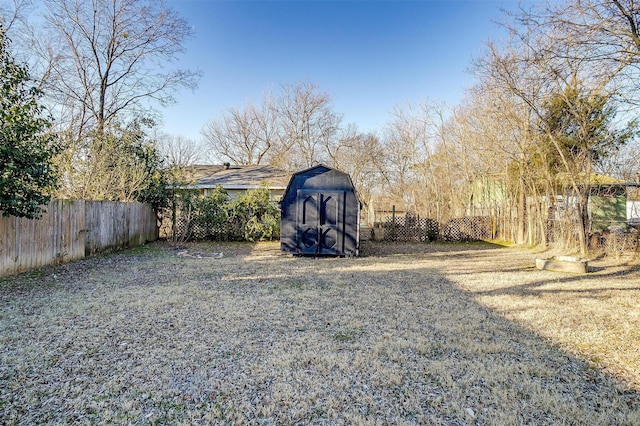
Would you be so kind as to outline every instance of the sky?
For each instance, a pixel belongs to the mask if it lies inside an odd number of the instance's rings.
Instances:
[[[280,86],[305,81],[312,82],[331,97],[334,111],[343,115],[343,124],[354,123],[361,132],[379,132],[391,118],[390,113],[397,105],[429,101],[459,104],[466,89],[473,84],[473,77],[468,71],[473,59],[481,55],[486,41],[497,37],[504,31],[495,23],[505,17],[500,10],[517,8],[517,0],[444,0],[400,1],[362,0],[289,1],[185,0],[168,0],[167,5],[175,10],[193,26],[195,36],[186,43],[186,52],[181,58],[179,66],[203,72],[197,90],[183,90],[176,98],[176,104],[163,109],[163,132],[201,140],[201,131],[207,122],[233,107],[243,107],[250,101],[258,102],[263,94]]]

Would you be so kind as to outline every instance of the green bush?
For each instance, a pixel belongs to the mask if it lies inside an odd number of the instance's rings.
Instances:
[[[232,200],[227,205],[227,211],[231,233],[234,238],[250,241],[271,240],[279,236],[279,211],[270,198],[270,191],[266,186],[262,186],[254,190],[248,190],[243,194]]]
[[[256,241],[279,239],[280,212],[270,197],[270,192],[267,186],[263,186],[254,190],[248,190],[234,199],[230,199],[228,193],[220,187],[215,188],[212,193],[205,197],[199,197],[194,191],[176,191],[172,200],[173,211],[172,216],[173,230],[172,234],[175,241],[201,240],[206,239],[219,240],[233,240]]]
[[[207,197],[198,197],[192,200],[192,205],[195,212],[193,226],[199,229],[199,233],[203,239],[226,239],[226,226],[228,219],[226,206],[229,201],[229,197],[226,191],[220,187],[216,187]]]

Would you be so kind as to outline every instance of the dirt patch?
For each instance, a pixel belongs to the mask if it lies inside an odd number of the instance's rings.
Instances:
[[[192,244],[178,249],[158,243],[131,251],[92,259],[0,280],[0,417],[7,424],[59,423],[312,424],[640,424],[639,300],[640,270],[597,263],[598,270],[587,275],[571,276],[534,269],[537,253],[485,244],[364,244],[361,258],[304,258],[281,254],[277,243],[245,244]],[[204,254],[200,258],[177,256],[179,250]]]

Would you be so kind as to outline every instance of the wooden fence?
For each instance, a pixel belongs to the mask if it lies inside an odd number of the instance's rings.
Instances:
[[[40,218],[35,220],[13,217],[0,217],[0,276],[11,275],[41,267],[76,260],[102,252],[140,245],[157,239],[158,235],[156,216],[151,206],[146,204],[73,200],[52,200],[46,208],[46,212]]]

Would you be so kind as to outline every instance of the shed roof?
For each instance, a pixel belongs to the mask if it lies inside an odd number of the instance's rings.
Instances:
[[[255,189],[266,183],[272,189],[285,189],[292,174],[272,166],[264,165],[194,165],[184,168],[188,178],[196,182],[188,187],[191,188],[208,189],[220,186],[225,189]]]
[[[285,197],[291,191],[291,187],[296,179],[296,176],[301,175],[308,175],[312,176],[319,175],[329,172],[338,174],[344,177],[348,183],[358,201],[359,208],[362,208],[362,202],[353,182],[349,174],[338,169],[324,165],[321,163],[314,166],[301,170],[295,172],[291,175],[285,190]]]
[[[350,185],[355,191],[355,187],[349,174],[335,168],[327,166],[321,163],[314,166],[301,170],[297,171],[290,175],[290,179],[286,188],[287,192],[289,190],[289,186],[293,183],[295,175],[302,175],[312,173],[317,169],[324,169],[317,174],[325,173],[331,171],[344,175],[347,179]]]

